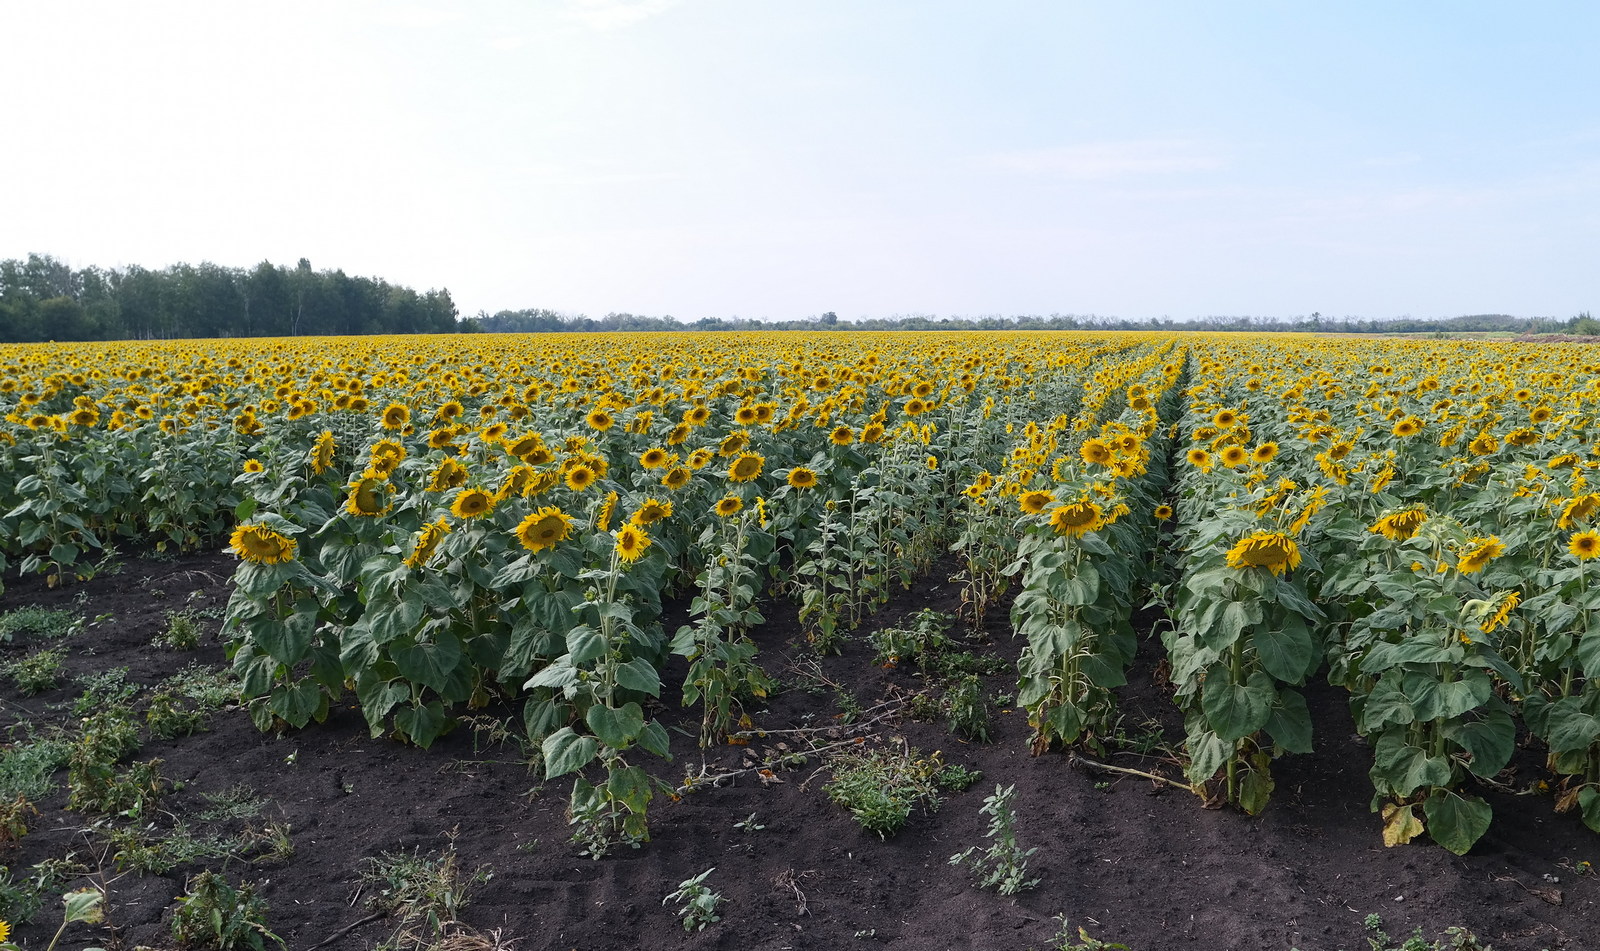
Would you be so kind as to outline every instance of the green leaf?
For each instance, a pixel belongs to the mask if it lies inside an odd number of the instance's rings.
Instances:
[[[643,728],[644,720],[642,710],[638,704],[630,702],[619,708],[611,708],[599,703],[590,707],[585,716],[586,722],[596,737],[613,749],[621,749],[634,740]]]
[[[357,678],[356,692],[369,728],[381,734],[384,720],[393,708],[406,700],[410,695],[410,689],[404,682],[396,680],[385,680],[375,677]]]
[[[1454,854],[1464,855],[1487,830],[1492,820],[1492,810],[1488,803],[1476,797],[1464,797],[1447,790],[1440,789],[1434,791],[1424,803],[1427,828],[1431,838]]]
[[[593,737],[579,735],[569,727],[564,727],[545,738],[541,746],[546,768],[545,775],[548,780],[582,769],[595,758],[599,744]]]
[[[618,666],[616,672],[617,683],[622,687],[659,697],[661,688],[661,679],[655,667],[642,658],[635,658]]]
[[[669,744],[669,737],[664,727],[658,722],[653,721],[646,724],[639,734],[637,742],[640,747],[656,755],[670,759]]]
[[[1363,735],[1373,735],[1389,724],[1405,725],[1414,722],[1416,715],[1412,703],[1401,688],[1401,677],[1396,672],[1385,675],[1378,680],[1366,698],[1358,722],[1358,728]]]
[[[571,715],[571,706],[552,697],[530,699],[524,706],[524,728],[530,738],[537,742],[541,742],[553,732],[566,724]]]
[[[1585,825],[1593,831],[1600,832],[1600,791],[1593,786],[1586,785],[1580,789],[1578,798],[1582,819]]]
[[[606,643],[599,630],[587,625],[579,625],[568,631],[566,639],[570,662],[574,667],[585,665],[603,656],[606,651]]]
[[[417,746],[426,750],[443,731],[448,722],[443,706],[439,701],[434,700],[424,704],[414,705],[398,711],[394,715],[396,730]]]
[[[1187,778],[1193,783],[1203,783],[1215,776],[1233,754],[1235,748],[1234,744],[1223,740],[1210,730],[1202,730],[1197,733],[1191,732],[1187,742],[1190,761],[1186,771]]]
[[[1508,763],[1514,751],[1516,731],[1514,720],[1507,710],[1498,705],[1485,710],[1481,719],[1466,723],[1449,725],[1446,729],[1448,736],[1471,755],[1469,769],[1476,775],[1486,778],[1493,777]]]
[[[327,715],[327,695],[312,678],[304,678],[292,685],[277,685],[271,692],[269,706],[272,712],[295,728],[303,727],[314,717],[320,721]]]
[[[523,684],[523,689],[530,690],[542,687],[561,689],[579,681],[579,671],[568,663],[565,657],[542,668]]]
[[[611,772],[607,779],[606,788],[612,802],[620,802],[636,815],[645,813],[653,796],[653,789],[648,775],[641,767],[629,766]]]
[[[1600,740],[1600,719],[1584,710],[1580,696],[1568,696],[1550,704],[1543,712],[1546,727],[1543,736],[1553,752],[1559,753],[1585,750],[1592,744]]]
[[[1219,666],[1210,670],[1202,692],[1201,705],[1210,727],[1224,741],[1234,741],[1250,735],[1264,727],[1270,717],[1272,704],[1276,693],[1270,680],[1258,672],[1252,676],[1247,684],[1230,683],[1227,670]]]
[[[1578,639],[1576,653],[1585,677],[1592,680],[1600,679],[1600,630],[1586,632]]]
[[[1269,718],[1264,728],[1276,744],[1289,752],[1307,754],[1313,752],[1313,727],[1307,704],[1302,694],[1293,689],[1284,689],[1277,693],[1277,702],[1273,704]]]
[[[1310,632],[1303,621],[1295,614],[1283,616],[1279,626],[1261,625],[1254,630],[1252,640],[1262,667],[1277,680],[1291,684],[1301,684],[1314,669],[1318,659]]]
[[[456,670],[462,659],[461,645],[455,635],[445,631],[437,631],[432,642],[425,642],[393,650],[391,657],[401,675],[412,682],[429,687],[440,693],[446,693]]]
[[[1383,734],[1374,746],[1374,759],[1370,775],[1379,792],[1391,791],[1400,798],[1408,797],[1419,789],[1448,786],[1453,778],[1449,758],[1442,756],[1431,756],[1421,748],[1407,743],[1403,731],[1395,730]]]

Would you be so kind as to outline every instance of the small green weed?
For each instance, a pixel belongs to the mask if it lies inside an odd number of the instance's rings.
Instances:
[[[73,680],[83,691],[74,702],[73,711],[77,716],[86,717],[98,711],[123,705],[132,700],[140,690],[139,684],[127,683],[128,667],[109,668],[97,674],[79,676]]]
[[[997,787],[993,795],[985,799],[979,813],[990,817],[990,826],[986,834],[990,845],[981,851],[974,845],[951,857],[948,864],[969,866],[979,879],[979,886],[983,888],[995,887],[1002,895],[1011,895],[1036,885],[1040,879],[1026,879],[1027,861],[1038,849],[1022,850],[1016,838],[1014,800],[1015,786]]]
[[[81,629],[83,622],[82,616],[70,611],[33,606],[24,606],[0,614],[0,643],[10,643],[17,635],[30,634],[40,639],[57,640],[67,637]]]
[[[938,772],[934,778],[935,784],[941,789],[953,792],[960,792],[965,790],[982,778],[982,772],[959,764],[950,764]]]
[[[491,881],[493,873],[487,866],[481,866],[469,873],[463,872],[452,842],[442,853],[389,852],[367,859],[360,875],[364,887],[373,887],[377,891],[367,901],[374,910],[384,912],[397,921],[397,930],[387,946],[398,946],[402,940],[425,947],[418,937],[434,942],[443,940],[449,927],[455,924],[460,911],[469,901],[471,888]],[[423,935],[416,934],[418,928],[423,929]]]
[[[201,633],[198,613],[193,608],[167,612],[167,626],[165,630],[157,634],[152,642],[153,646],[160,647],[176,651],[192,651],[198,649]]]
[[[958,680],[947,692],[948,722],[953,733],[967,739],[986,743],[990,741],[989,726],[989,712],[985,699],[982,685],[977,675],[969,674]]]
[[[60,733],[51,732],[42,736],[8,746],[0,756],[0,798],[8,799],[20,795],[36,801],[46,798],[55,788],[53,774],[67,763],[73,745]]]
[[[1127,945],[1102,941],[1090,936],[1084,927],[1073,929],[1065,915],[1059,915],[1054,919],[1059,922],[1059,928],[1048,951],[1131,951]]]
[[[65,653],[65,648],[57,647],[38,650],[27,656],[4,664],[0,669],[24,695],[31,696],[54,688],[59,685]]]
[[[725,900],[720,894],[704,884],[705,880],[715,869],[711,868],[683,882],[678,888],[663,899],[662,904],[675,903],[678,907],[678,914],[686,931],[698,931],[722,919],[716,910]]]
[[[181,946],[233,951],[238,948],[265,951],[267,939],[282,947],[285,943],[265,927],[267,905],[256,893],[256,885],[242,882],[238,887],[231,886],[223,876],[208,870],[197,874],[190,882],[186,894],[178,898],[172,921],[172,937]]]
[[[916,750],[903,747],[894,750],[848,751],[836,755],[829,764],[833,775],[823,789],[829,799],[847,809],[864,828],[885,838],[904,826],[914,808],[920,803],[931,812],[937,809],[940,802],[933,779],[944,767],[938,753],[923,758]]]

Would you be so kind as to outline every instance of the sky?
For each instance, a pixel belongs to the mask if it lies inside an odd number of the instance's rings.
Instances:
[[[537,0],[453,2],[99,2],[0,0],[0,88],[5,89],[0,169],[0,259],[47,253],[76,266],[296,263],[450,292],[463,316],[535,307],[576,314],[761,318],[1091,314],[1133,319],[1217,316],[1437,317],[1489,313],[1566,318],[1600,305],[1600,74],[1595,67],[1600,5],[1591,2],[1112,0]]]

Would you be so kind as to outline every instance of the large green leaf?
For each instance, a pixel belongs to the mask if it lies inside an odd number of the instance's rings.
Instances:
[[[402,676],[411,681],[429,687],[442,694],[448,692],[453,675],[462,659],[461,645],[456,636],[446,631],[435,631],[432,642],[425,642],[393,650],[391,657]]]
[[[1457,855],[1464,855],[1487,830],[1492,820],[1492,810],[1488,803],[1476,797],[1464,797],[1450,791],[1441,789],[1434,791],[1423,804],[1428,834],[1439,844]]]
[[[570,663],[574,666],[583,666],[603,656],[606,650],[606,643],[600,631],[589,625],[579,625],[569,630],[566,637]]]
[[[635,658],[618,666],[616,672],[617,682],[622,687],[659,697],[661,688],[661,679],[655,667],[642,658]]]
[[[1481,719],[1450,726],[1446,734],[1471,755],[1469,769],[1476,775],[1487,778],[1495,776],[1508,763],[1514,751],[1516,732],[1514,720],[1504,706],[1493,706],[1483,712]]]
[[[1265,729],[1277,745],[1290,752],[1307,754],[1313,752],[1312,723],[1305,699],[1297,690],[1285,689],[1277,693],[1277,702],[1273,704]]]
[[[449,722],[442,705],[437,699],[423,704],[414,704],[395,712],[394,719],[397,732],[417,746],[427,749],[443,731]]]
[[[582,769],[594,759],[599,745],[593,737],[579,735],[570,727],[564,727],[545,738],[541,746],[546,768],[546,779],[552,779]]]
[[[630,702],[616,709],[598,703],[590,707],[585,716],[586,722],[596,737],[613,749],[621,749],[637,738],[644,725],[643,711],[638,704]]]
[[[1374,746],[1374,763],[1370,773],[1374,785],[1380,792],[1389,791],[1402,798],[1411,796],[1416,790],[1450,785],[1452,773],[1449,758],[1442,756],[1431,756],[1425,750],[1407,743],[1403,731],[1396,730],[1384,733]]]
[[[1279,681],[1291,684],[1301,684],[1316,666],[1318,658],[1311,635],[1303,620],[1298,615],[1286,615],[1278,625],[1266,624],[1256,627],[1253,633],[1252,640],[1262,667]]]
[[[1391,724],[1405,725],[1413,722],[1416,718],[1412,703],[1401,688],[1401,678],[1396,671],[1380,678],[1364,700],[1358,720],[1358,728],[1363,735],[1371,735],[1380,731],[1385,725]]]
[[[1276,693],[1270,678],[1259,672],[1252,674],[1247,684],[1234,684],[1229,679],[1227,669],[1220,667],[1211,668],[1202,692],[1202,709],[1212,730],[1224,741],[1234,741],[1254,733],[1266,725]]]

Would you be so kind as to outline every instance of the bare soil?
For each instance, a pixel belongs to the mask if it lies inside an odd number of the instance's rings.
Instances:
[[[808,651],[789,605],[770,604],[757,635],[763,665],[785,685],[751,716],[769,735],[746,746],[695,747],[698,716],[669,694],[655,713],[672,731],[675,761],[655,764],[658,774],[677,785],[687,772],[740,776],[652,808],[650,843],[591,861],[568,842],[567,778],[547,783],[529,772],[514,743],[488,747],[468,728],[457,729],[426,751],[371,737],[354,703],[341,704],[326,723],[283,735],[257,732],[242,709],[224,710],[204,733],[175,741],[148,738],[138,758],[161,757],[165,776],[183,785],[163,798],[158,828],[198,814],[204,796],[244,783],[270,801],[265,818],[288,822],[295,851],[289,859],[226,865],[229,880],[255,880],[270,905],[269,925],[291,949],[371,947],[394,932],[394,922],[377,919],[322,944],[369,914],[359,875],[364,860],[387,852],[454,848],[463,867],[493,872],[471,895],[461,920],[484,933],[497,929],[518,949],[1010,949],[1051,948],[1062,914],[1100,938],[1138,949],[1363,949],[1362,919],[1377,912],[1392,935],[1464,924],[1500,951],[1600,947],[1600,879],[1579,873],[1579,862],[1600,859],[1596,837],[1573,817],[1553,814],[1551,798],[1486,791],[1496,813],[1489,833],[1463,858],[1425,842],[1387,850],[1368,805],[1370,753],[1355,734],[1343,693],[1314,683],[1308,690],[1318,752],[1281,760],[1273,802],[1261,817],[1204,809],[1198,797],[1139,778],[1093,772],[1058,750],[1032,757],[1023,713],[995,708],[991,744],[960,742],[943,723],[905,717],[904,697],[927,686],[915,668],[876,666],[863,634],[819,670],[869,711],[882,702],[902,712],[846,722],[834,689],[801,673]],[[68,641],[69,686],[28,699],[0,685],[0,723],[63,722],[77,690],[69,677],[125,666],[132,681],[151,685],[190,661],[226,664],[212,619],[200,652],[185,655],[150,645],[172,610],[225,605],[233,560],[224,554],[129,559],[119,572],[56,591],[31,578],[9,579],[0,610],[32,604],[70,608],[97,622]],[[818,755],[765,779],[753,768],[807,747],[860,737],[865,744],[908,746],[981,771],[984,778],[885,841],[866,831],[821,791],[828,775]],[[74,850],[110,883],[109,929],[74,925],[62,947],[171,947],[170,911],[198,864],[163,875],[118,874],[79,813],[67,811],[64,772],[29,835],[0,859],[20,876],[32,864]],[[1019,835],[1041,884],[1011,899],[980,889],[948,857],[983,840],[982,798],[999,784],[1016,786]],[[1181,716],[1154,677],[1162,653],[1158,638],[1147,637],[1121,700],[1126,732],[1137,736],[1152,720],[1169,747],[1181,746]],[[721,922],[688,934],[662,899],[680,883],[714,866],[707,883],[725,897]],[[924,606],[954,612],[959,596],[946,564],[868,621],[867,629],[896,624]],[[971,649],[1014,660],[1022,645],[1011,637],[1003,605],[990,618],[991,639]],[[24,947],[43,948],[61,919],[54,899],[34,922],[15,931]],[[1179,776],[1172,763],[1123,751],[1109,754],[1114,764]],[[1538,751],[1526,750],[1517,760],[1521,786],[1538,776]],[[0,649],[0,661],[32,650],[27,638]],[[1010,677],[986,677],[990,694],[1013,690]],[[734,827],[753,813],[760,831]],[[519,709],[489,710],[516,721]]]

